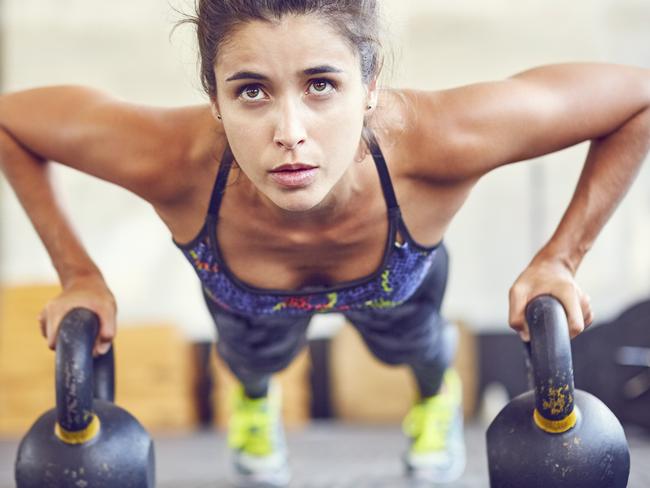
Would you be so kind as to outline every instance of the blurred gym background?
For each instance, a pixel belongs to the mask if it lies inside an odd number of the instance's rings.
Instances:
[[[131,411],[155,436],[178,436],[191,444],[185,433],[224,424],[229,377],[210,349],[215,333],[200,296],[198,281],[151,208],[123,190],[60,166],[54,172],[63,204],[118,300],[120,326],[117,341],[117,402]],[[595,60],[650,67],[650,2],[643,0],[510,1],[502,0],[460,0],[453,2],[425,0],[382,0],[389,51],[395,57],[384,76],[385,86],[436,89],[505,77],[539,64]],[[465,383],[465,413],[479,425],[490,420],[507,397],[527,389],[521,345],[507,327],[508,287],[551,234],[569,200],[585,157],[586,143],[528,163],[503,168],[483,178],[445,237],[451,256],[451,274],[444,311],[462,330],[458,364]],[[206,103],[197,75],[195,41],[190,27],[181,27],[170,37],[171,26],[181,17],[174,9],[191,11],[190,0],[101,1],[97,0],[0,0],[0,92],[54,84],[82,84],[98,87],[130,101],[163,106]],[[582,265],[577,279],[591,297],[598,325],[573,343],[577,385],[603,398],[630,430],[650,427],[650,168],[647,164]],[[11,481],[11,448],[39,414],[54,405],[53,356],[40,335],[36,318],[44,303],[57,293],[57,280],[45,251],[6,182],[0,176],[0,440],[0,486]],[[397,427],[415,392],[406,370],[377,364],[341,317],[329,314],[313,320],[310,347],[283,376],[287,422],[299,432],[316,425],[314,419],[336,419],[380,429]]]

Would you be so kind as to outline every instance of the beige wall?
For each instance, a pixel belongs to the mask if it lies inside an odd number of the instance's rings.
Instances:
[[[393,86],[433,89],[504,77],[537,64],[580,60],[620,62],[650,67],[650,2],[643,0],[510,1],[502,0],[465,0],[450,2],[427,0],[384,0],[383,5],[397,61],[389,82]],[[10,90],[55,83],[81,83],[103,88],[129,100],[150,104],[171,105],[204,102],[196,73],[190,28],[181,28],[169,42],[168,35],[176,15],[168,4],[180,7],[190,2],[150,0],[101,2],[97,0],[4,0],[4,88]],[[452,271],[446,308],[448,314],[464,318],[479,328],[506,322],[508,287],[535,251],[550,234],[569,198],[585,155],[585,144],[533,162],[502,169],[484,178],[452,226],[446,239],[452,254]],[[123,318],[130,320],[176,320],[192,335],[210,335],[209,320],[203,311],[192,272],[170,242],[168,233],[149,207],[125,192],[62,168],[57,174],[61,194],[76,224],[117,296]],[[650,198],[647,192],[650,174],[647,166],[579,271],[580,282],[592,296],[597,314],[602,318],[614,314],[632,301],[650,294]],[[10,192],[3,186],[1,211],[2,253],[0,263],[3,281],[13,283],[55,279],[46,256]]]

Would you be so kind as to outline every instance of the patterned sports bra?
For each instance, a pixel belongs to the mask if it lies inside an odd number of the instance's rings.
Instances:
[[[372,132],[366,131],[367,141],[378,172],[387,209],[389,229],[382,263],[376,271],[367,276],[331,286],[309,286],[292,291],[257,288],[242,282],[231,272],[222,258],[218,242],[218,214],[233,159],[229,146],[224,152],[212,193],[208,212],[204,225],[197,236],[187,244],[175,243],[191,263],[201,281],[205,294],[220,307],[240,315],[292,315],[370,309],[392,308],[406,301],[419,287],[433,262],[439,245],[428,247],[417,244],[410,235],[403,221],[383,155]],[[403,243],[396,242],[397,230],[405,238]]]

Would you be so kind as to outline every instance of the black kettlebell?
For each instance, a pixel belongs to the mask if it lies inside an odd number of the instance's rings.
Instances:
[[[56,350],[56,408],[45,413],[38,419],[20,443],[15,468],[16,488],[153,488],[155,483],[154,454],[153,444],[148,434],[132,415],[112,403],[114,388],[114,367],[113,350],[93,361],[92,350],[99,327],[98,317],[90,310],[78,308],[68,313],[62,321],[58,334]]]
[[[599,399],[581,390],[574,390],[573,369],[566,314],[560,302],[551,296],[540,296],[531,301],[526,308],[526,317],[530,331],[530,356],[535,390],[516,397],[494,419],[487,431],[487,440],[490,486],[494,488],[613,488],[626,487],[630,468],[630,455],[623,428],[616,417]]]

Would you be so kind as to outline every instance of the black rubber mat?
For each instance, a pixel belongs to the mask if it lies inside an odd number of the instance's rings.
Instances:
[[[291,488],[423,488],[423,484],[416,484],[403,477],[400,456],[406,443],[397,427],[363,427],[338,423],[316,423],[304,430],[289,433],[288,439],[294,476]],[[156,436],[157,475],[159,488],[216,488],[233,486],[227,481],[228,462],[224,435],[220,432],[201,432],[196,434]],[[443,485],[447,488],[479,488],[488,486],[484,434],[484,427],[472,423],[466,430],[468,454],[468,464],[464,475],[457,483]],[[628,488],[650,488],[650,435],[637,431],[628,431],[632,455],[632,469]],[[13,488],[13,461],[17,444],[15,441],[0,441],[0,488]]]

